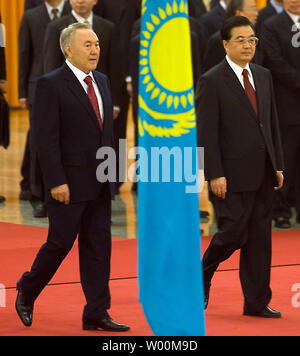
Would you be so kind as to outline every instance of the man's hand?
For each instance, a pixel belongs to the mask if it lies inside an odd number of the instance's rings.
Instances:
[[[227,190],[227,182],[225,177],[221,177],[213,179],[210,182],[210,186],[213,193],[220,198],[225,199]]]
[[[19,101],[21,109],[28,109],[28,99],[26,98],[20,98]]]
[[[51,189],[51,194],[52,198],[66,205],[68,205],[70,201],[70,193],[69,188],[67,184],[63,184],[63,185],[58,186]]]
[[[284,177],[282,171],[277,171],[276,174],[277,174],[277,178],[278,186],[273,188],[276,190],[280,190],[281,189],[283,185]]]
[[[130,97],[133,97],[133,89],[132,82],[127,82],[126,85],[127,92]]]
[[[120,108],[118,107],[114,107],[113,110],[113,118],[114,120],[118,118],[120,112]]]

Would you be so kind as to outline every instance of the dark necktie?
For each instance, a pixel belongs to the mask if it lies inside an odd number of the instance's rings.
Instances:
[[[242,75],[243,73],[244,84],[246,95],[247,95],[252,106],[256,114],[257,116],[258,114],[257,101],[256,97],[256,93],[252,85],[249,80],[249,73],[247,69],[244,69]]]
[[[99,104],[97,98],[92,82],[92,78],[91,76],[87,76],[84,80],[88,87],[87,90],[87,94],[95,112],[98,119],[99,125],[102,132],[103,128],[102,120],[99,108]]]
[[[53,14],[52,21],[59,19],[57,18],[59,18],[58,15],[58,11],[60,11],[56,8],[54,8],[51,10],[52,16]]]

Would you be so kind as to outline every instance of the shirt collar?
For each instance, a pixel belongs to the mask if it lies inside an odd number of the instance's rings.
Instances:
[[[270,0],[271,5],[272,5],[277,13],[281,13],[283,11],[283,7],[281,6],[277,3],[276,2],[275,0]]]
[[[227,4],[222,0],[219,2],[219,3],[222,8],[226,11],[227,7]]]
[[[85,23],[87,20],[92,27],[93,24],[93,14],[92,10],[88,18],[86,19],[80,16],[73,10],[72,9],[72,14],[79,23]]]
[[[289,11],[285,10],[287,14],[291,17],[292,21],[295,23],[298,28],[300,27],[298,27],[299,25],[299,20],[300,16],[295,14],[290,13]]]
[[[58,10],[58,14],[57,12],[58,17],[61,17],[64,7],[65,3],[65,0],[62,0],[60,4],[56,7]],[[46,1],[44,2],[48,13],[51,19],[52,19],[53,15],[51,10],[55,8],[50,5],[46,2]]]
[[[232,69],[236,74],[239,77],[241,77],[244,69],[246,69],[248,72],[250,77],[252,77],[252,74],[250,68],[249,63],[247,64],[245,68],[240,67],[240,66],[235,63],[226,55],[226,59],[228,63]]]
[[[77,78],[81,83],[85,81],[84,80],[87,76],[91,76],[94,83],[95,81],[92,71],[88,74],[82,71],[71,63],[68,59],[66,59],[66,63],[68,66],[72,71]]]

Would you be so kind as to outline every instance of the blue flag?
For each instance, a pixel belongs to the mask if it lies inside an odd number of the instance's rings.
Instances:
[[[197,178],[196,122],[194,101],[190,27],[189,26],[187,0],[142,0],[142,18],[140,38],[139,82],[139,115],[138,119],[139,141],[137,167],[138,179],[138,262],[139,298],[148,322],[154,334],[158,336],[201,336],[205,334],[203,303],[203,288],[200,243],[200,220]]]

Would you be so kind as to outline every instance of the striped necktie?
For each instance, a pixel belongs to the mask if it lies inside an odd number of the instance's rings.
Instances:
[[[57,8],[53,8],[51,11],[52,15],[52,21],[57,20],[59,18],[58,15],[59,10]]]

